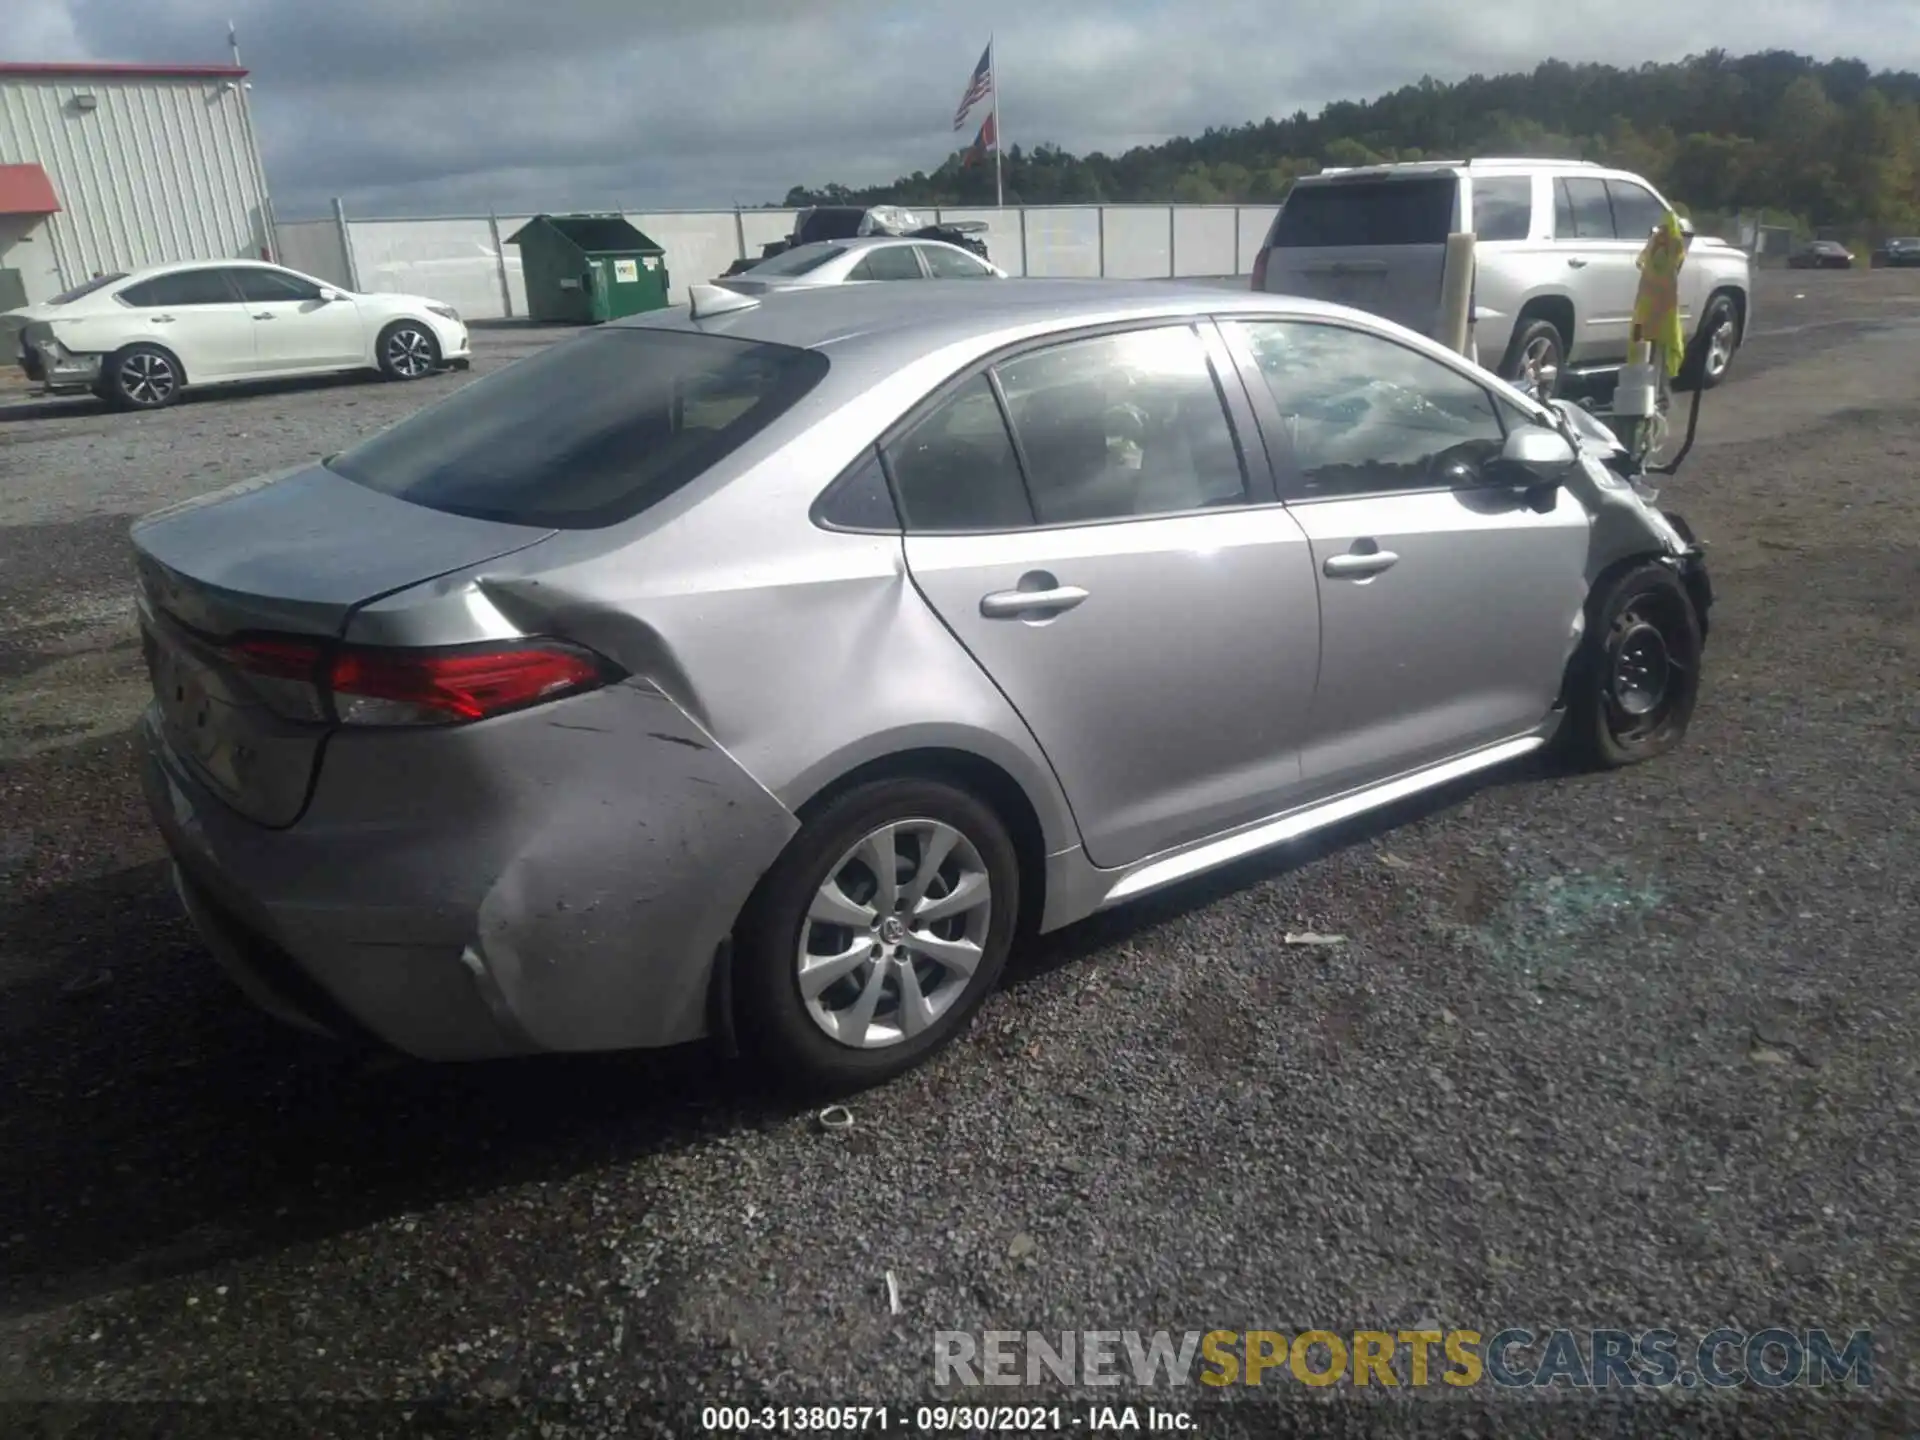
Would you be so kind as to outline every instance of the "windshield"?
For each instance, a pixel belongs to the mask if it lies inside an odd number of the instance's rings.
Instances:
[[[1450,175],[1409,178],[1296,184],[1277,215],[1269,241],[1271,247],[1310,248],[1409,245],[1444,245],[1453,226],[1456,180]]]
[[[476,382],[325,463],[332,471],[380,493],[445,513],[543,528],[588,529],[614,524],[641,512],[705,472],[787,410],[818,383],[829,364],[818,351],[704,335],[649,329],[609,329],[566,340]]]
[[[50,305],[60,305],[69,303],[126,278],[126,272],[117,272],[110,274],[97,276],[82,284],[59,294],[45,302]]]
[[[841,246],[823,243],[803,245],[783,252],[752,267],[747,273],[757,276],[795,276],[807,273],[818,268],[843,252]]]

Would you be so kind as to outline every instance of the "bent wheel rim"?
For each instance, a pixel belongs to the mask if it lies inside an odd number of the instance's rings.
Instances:
[[[922,817],[878,825],[837,859],[816,890],[801,927],[794,971],[800,995],[813,1023],[838,1044],[857,1049],[880,1049],[904,1043],[936,1024],[963,996],[982,962],[994,907],[990,878],[976,846],[955,826]]]
[[[432,364],[432,345],[427,336],[419,330],[409,327],[394,331],[388,338],[386,352],[388,362],[397,373],[410,377],[425,374]]]
[[[177,377],[173,366],[163,355],[140,353],[125,358],[120,367],[120,386],[128,399],[143,405],[154,405],[164,402],[177,389]]]

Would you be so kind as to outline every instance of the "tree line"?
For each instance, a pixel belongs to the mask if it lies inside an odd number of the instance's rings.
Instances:
[[[1714,51],[1678,62],[1628,68],[1547,60],[1532,71],[1443,82],[1429,77],[1373,100],[1330,103],[1319,112],[1222,127],[1117,154],[1074,155],[1053,144],[1009,147],[1002,164],[1007,203],[1278,203],[1297,177],[1331,166],[1498,155],[1589,159],[1642,173],[1678,205],[1697,215],[1759,214],[1803,232],[1846,229],[1877,234],[1920,231],[1920,73],[1872,70],[1857,59],[1824,60],[1778,51],[1736,57]],[[967,165],[958,151],[937,168],[874,187],[793,187],[782,204],[992,205],[995,191],[992,162]]]

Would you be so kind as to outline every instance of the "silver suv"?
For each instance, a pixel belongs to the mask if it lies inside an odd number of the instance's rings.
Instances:
[[[1567,375],[1613,370],[1626,360],[1639,275],[1635,259],[1668,203],[1641,177],[1586,162],[1531,159],[1488,159],[1465,162],[1438,161],[1331,170],[1298,181],[1277,215],[1255,265],[1253,288],[1344,303],[1392,319],[1428,336],[1439,337],[1439,295],[1448,233],[1470,231],[1476,235],[1472,349],[1479,361],[1542,400],[1553,398]],[[1691,242],[1681,274],[1682,323],[1689,341],[1682,381],[1710,388],[1724,377],[1752,317],[1750,262],[1745,252],[1716,239],[1695,236],[1683,220]]]

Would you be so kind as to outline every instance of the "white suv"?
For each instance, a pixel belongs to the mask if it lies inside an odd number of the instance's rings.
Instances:
[[[1668,203],[1638,176],[1586,162],[1528,159],[1395,164],[1326,171],[1297,181],[1277,215],[1256,262],[1252,288],[1329,300],[1367,310],[1437,339],[1439,295],[1448,233],[1470,231],[1476,235],[1472,336],[1478,360],[1541,399],[1553,398],[1567,375],[1616,369],[1627,357],[1639,272],[1634,261]],[[1691,237],[1680,283],[1682,323],[1689,342],[1682,382],[1710,387],[1722,380],[1753,317],[1748,255],[1716,239],[1697,237]]]

